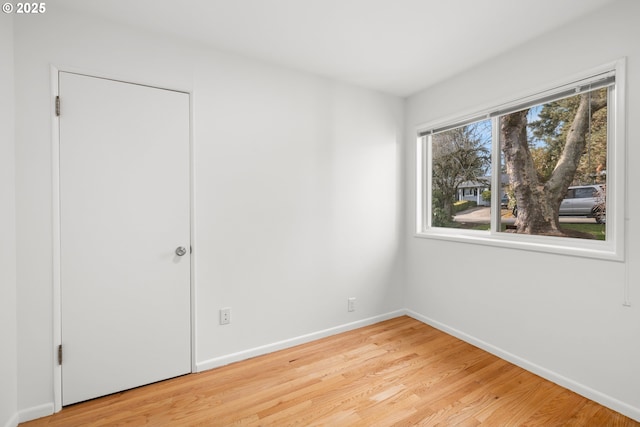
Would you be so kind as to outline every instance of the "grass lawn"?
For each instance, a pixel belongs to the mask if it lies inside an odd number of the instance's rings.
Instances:
[[[589,223],[562,223],[561,226],[562,229],[566,229],[579,231],[591,234],[598,240],[605,240],[605,232],[606,226],[605,224]]]

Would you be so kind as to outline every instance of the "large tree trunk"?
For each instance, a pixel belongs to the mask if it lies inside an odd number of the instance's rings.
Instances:
[[[451,219],[452,218],[454,213],[454,209],[453,207],[454,203],[453,198],[454,200],[455,194],[454,193],[444,192],[443,193],[443,209],[447,218]]]
[[[528,144],[526,130],[528,109],[502,117],[500,126],[501,130],[502,147],[507,171],[516,200],[518,211],[516,222],[517,232],[527,234],[543,234],[560,235],[558,214],[559,202],[554,202],[554,197],[548,198],[549,194],[538,181],[537,174]]]
[[[507,172],[516,200],[518,213],[515,225],[518,233],[562,236],[566,235],[559,227],[559,207],[574,177],[586,144],[586,138],[592,114],[606,106],[606,99],[593,99],[589,93],[581,95],[580,103],[568,134],[563,152],[549,180],[545,183],[539,182],[527,138],[527,109],[501,117],[500,127],[502,146]]]

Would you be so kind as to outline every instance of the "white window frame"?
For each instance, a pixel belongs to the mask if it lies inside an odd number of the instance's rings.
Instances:
[[[416,129],[417,140],[416,149],[416,230],[415,237],[453,241],[583,257],[594,258],[616,261],[624,261],[626,208],[626,144],[626,57],[616,61],[560,81],[503,102],[498,102],[486,107],[422,125]],[[436,227],[431,227],[432,199],[431,195],[432,155],[428,137],[420,136],[434,129],[462,126],[474,121],[493,117],[492,134],[492,171],[500,171],[500,148],[496,112],[500,112],[556,94],[583,81],[589,81],[603,75],[615,74],[615,85],[610,87],[608,105],[612,107],[608,110],[607,160],[606,241],[599,241],[586,239],[505,233],[498,230],[500,218],[500,197],[491,197],[491,223],[489,231]],[[492,189],[500,189],[500,173],[492,173]],[[494,195],[500,192],[492,191]]]

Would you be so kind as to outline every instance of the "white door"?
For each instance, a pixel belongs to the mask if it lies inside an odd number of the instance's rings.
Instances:
[[[70,73],[60,72],[59,77],[60,117],[61,323],[63,353],[62,374],[62,404],[66,405],[184,374],[191,371],[190,277],[189,94]],[[177,254],[179,246],[186,249],[182,257]]]

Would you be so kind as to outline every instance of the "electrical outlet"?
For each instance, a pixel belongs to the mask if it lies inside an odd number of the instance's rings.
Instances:
[[[349,297],[348,300],[348,311],[351,312],[355,311],[356,309],[356,298],[354,297]]]
[[[231,321],[231,309],[229,308],[224,308],[220,309],[220,325],[226,325],[230,323]]]

